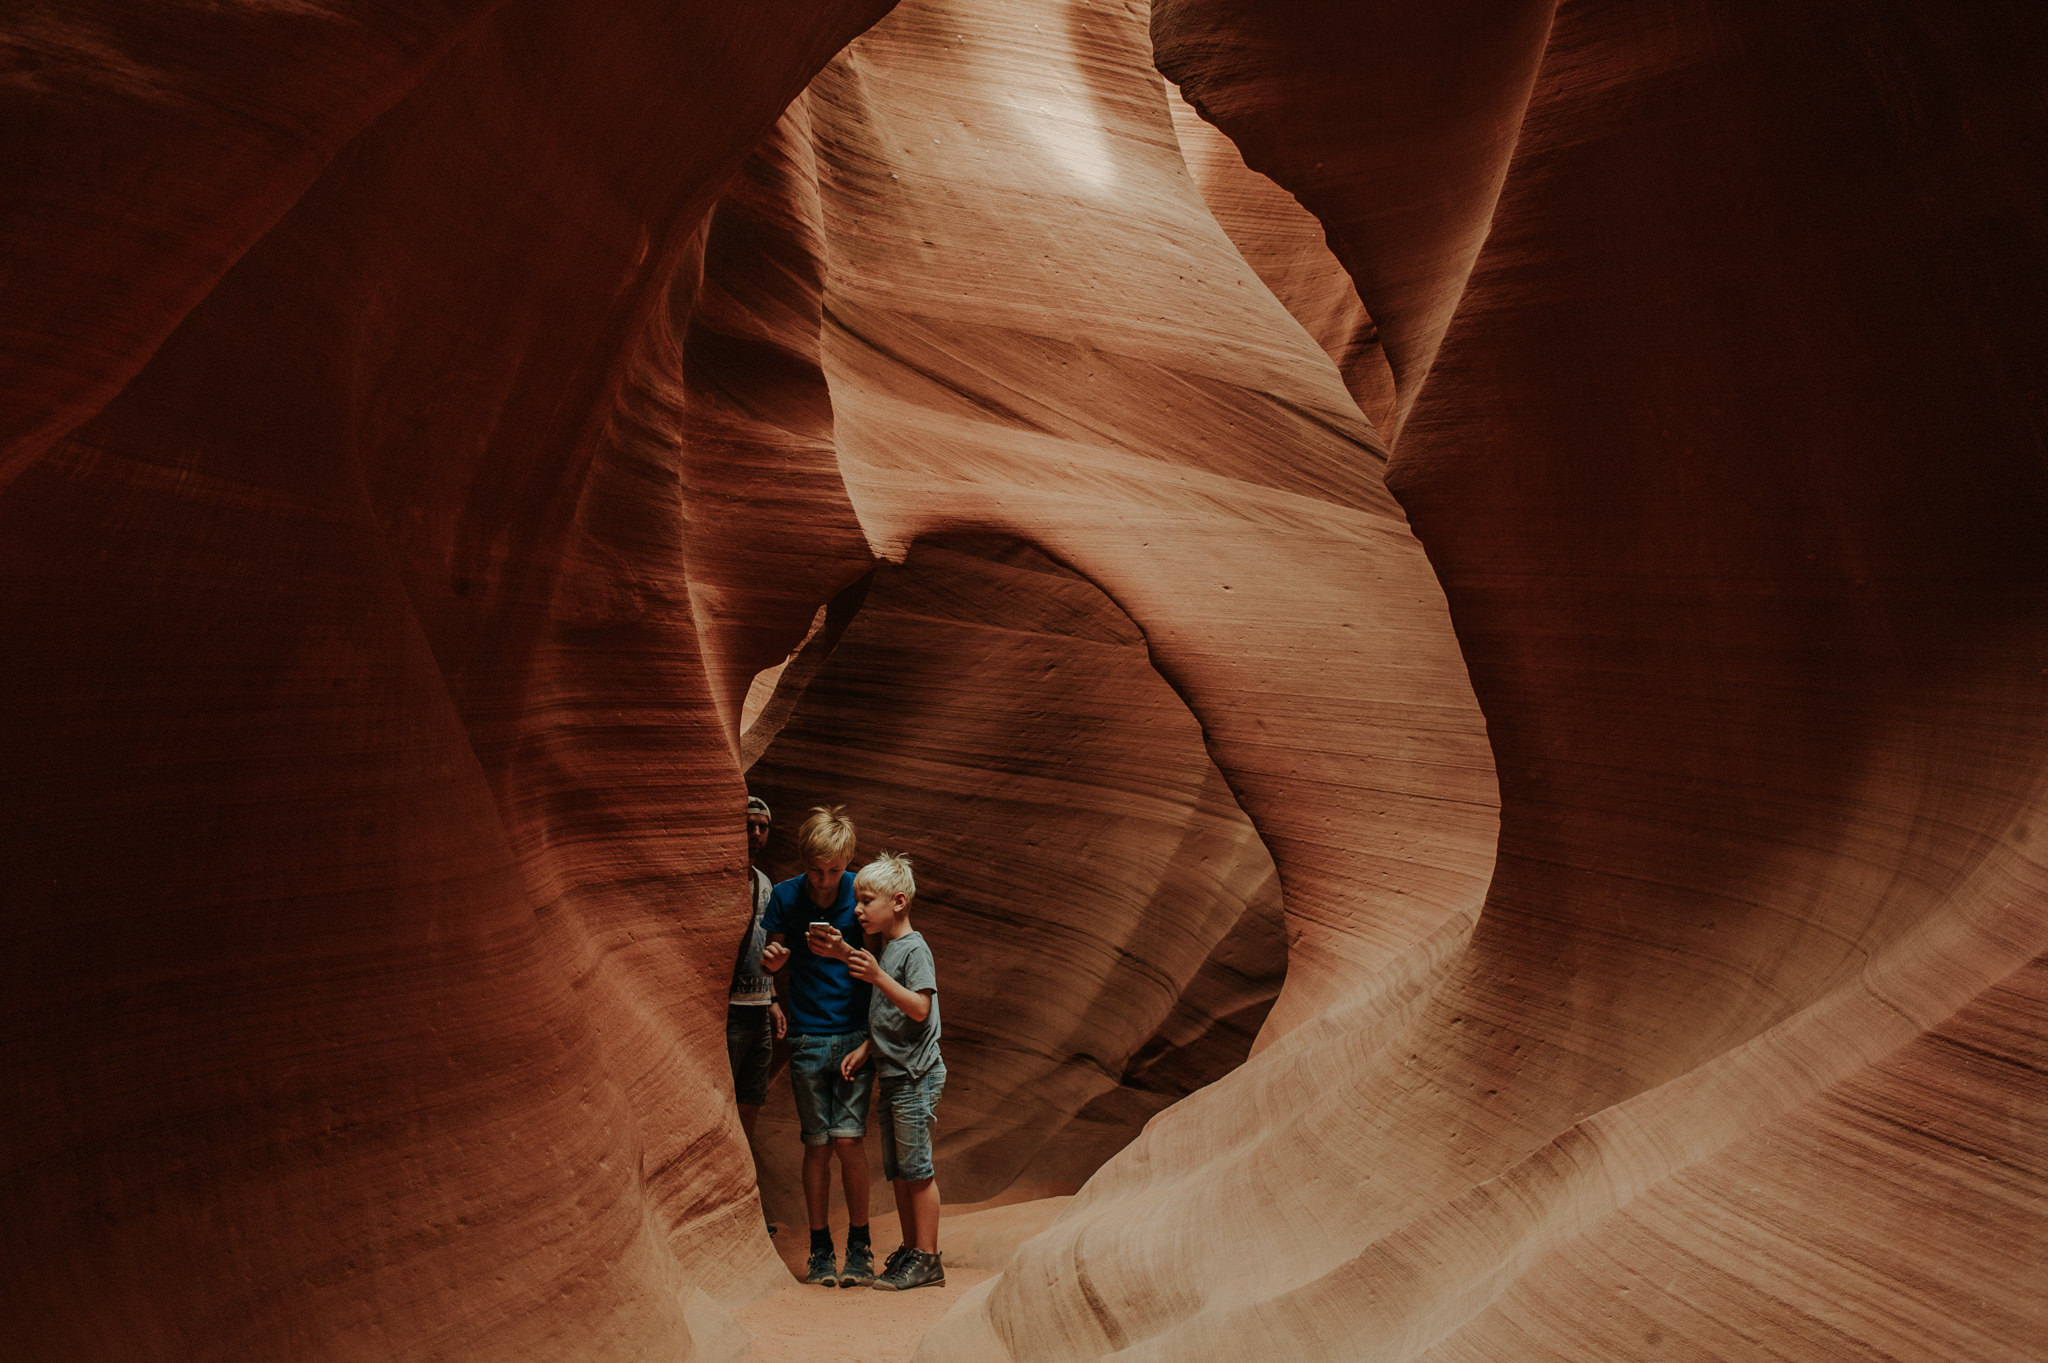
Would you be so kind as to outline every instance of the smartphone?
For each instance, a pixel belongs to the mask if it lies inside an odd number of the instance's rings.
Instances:
[[[808,930],[811,932],[824,932],[834,930],[835,925],[829,922],[823,921],[813,921],[808,924]]]

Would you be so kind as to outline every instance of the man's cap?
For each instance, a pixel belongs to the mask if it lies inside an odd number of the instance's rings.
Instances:
[[[748,815],[760,814],[759,815],[773,819],[768,805],[762,797],[749,795],[747,802],[746,811]]]

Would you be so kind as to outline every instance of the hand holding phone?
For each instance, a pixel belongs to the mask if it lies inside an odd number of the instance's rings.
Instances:
[[[829,956],[844,960],[850,949],[837,928],[829,922],[813,922],[808,925],[808,943],[814,954]]]

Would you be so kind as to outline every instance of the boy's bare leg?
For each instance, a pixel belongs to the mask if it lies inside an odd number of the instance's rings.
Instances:
[[[921,1252],[929,1254],[937,1252],[938,1230],[941,1203],[935,1177],[912,1181],[899,1181],[896,1187],[906,1191],[912,1214],[906,1218],[906,1225],[914,1225],[914,1238],[906,1238],[906,1242]],[[899,1206],[906,1196],[906,1192],[899,1191]]]
[[[806,1145],[802,1172],[804,1191],[810,1229],[820,1230],[828,1228],[829,1187],[832,1159],[831,1147]]]
[[[831,1145],[836,1148],[840,1166],[846,1206],[851,1225],[865,1225],[869,1222],[870,1202],[869,1168],[862,1137],[842,1138],[834,1137]],[[829,1164],[823,1170],[820,1182],[821,1191],[818,1207],[814,1212],[814,1225],[822,1226],[829,1179]],[[809,1166],[807,1149],[806,1182],[808,1195]]]
[[[915,1214],[910,1185],[906,1180],[896,1179],[891,1185],[899,1221],[899,1238],[902,1245],[915,1247]]]

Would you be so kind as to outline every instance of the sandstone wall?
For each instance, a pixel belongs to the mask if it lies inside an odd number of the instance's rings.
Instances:
[[[8,134],[6,354],[7,483],[0,495],[0,805],[5,1134],[0,1140],[0,1304],[14,1359],[684,1358],[717,1333],[719,1307],[780,1280],[758,1220],[717,1039],[743,865],[733,740],[713,705],[682,570],[677,442],[643,383],[696,284],[706,214],[727,178],[826,59],[883,5],[642,6],[612,4],[42,7],[9,15]]]
[[[2043,1335],[2044,1150],[2044,606],[2042,22],[2000,6],[1314,3],[922,0],[860,5],[185,5],[26,10],[6,21],[0,489],[0,1074],[13,1101],[0,1146],[0,1302],[14,1354],[39,1359],[680,1358],[735,1350],[723,1309],[778,1282],[716,1038],[744,873],[737,804],[748,767],[789,828],[815,798],[853,802],[866,838],[919,857],[950,996],[943,1177],[954,1198],[1087,1182],[1043,1232],[926,1338],[921,1359],[2024,1359]],[[768,1196],[787,1207],[788,1134],[768,1115]]]
[[[2039,956],[2048,924],[2042,844],[2044,482],[2038,419],[2042,206],[2022,167],[2039,155],[2042,31],[2013,12],[1574,4],[1484,17],[1402,5],[1279,7],[1173,0],[1154,12],[1159,63],[1264,171],[1322,217],[1385,342],[1406,424],[1388,474],[1443,582],[1500,769],[1500,859],[1472,941],[1403,1016],[1375,1020],[1341,1001],[1151,1126],[993,1286],[929,1337],[922,1357],[1223,1359],[1257,1346],[1311,1359],[2028,1358],[2044,1322],[2030,1273],[2044,1238]],[[1234,1229],[1226,1255],[1189,1253],[1214,1226]],[[1491,166],[1506,169],[1497,205],[1473,199]]]
[[[920,542],[902,565],[883,565],[854,620],[748,776],[781,819],[770,859],[790,846],[808,801],[843,802],[857,819],[862,859],[886,847],[912,856],[920,888],[913,919],[938,961],[947,1080],[937,1148],[947,1199],[968,1203],[1025,1190],[1071,1192],[1161,1109],[1240,1064],[1280,989],[1288,959],[1274,861],[1203,748],[1200,726],[1151,665],[1138,628],[1087,581],[1020,543],[968,538]],[[778,1081],[755,1142],[771,1207],[785,1223],[803,1223],[794,1104]]]

